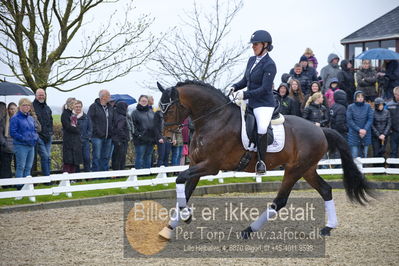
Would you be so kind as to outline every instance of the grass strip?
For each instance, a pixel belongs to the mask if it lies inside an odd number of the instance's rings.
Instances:
[[[153,191],[158,191],[175,188],[175,184],[172,183],[167,186],[163,185],[163,184],[151,186],[141,186],[138,190],[132,187],[126,189],[118,188],[84,191],[72,192],[72,198],[68,198],[64,192],[57,196],[50,195],[36,196],[36,202],[38,203],[55,201],[96,197],[115,195],[137,193]],[[15,200],[15,198],[0,199],[0,206],[7,206],[23,204],[32,204],[28,197],[24,197],[22,200]],[[371,181],[399,181],[399,175],[366,175],[367,179]],[[101,179],[77,182],[71,185],[91,184],[113,182],[120,182],[125,181],[127,177],[120,177],[122,178],[108,179]],[[239,183],[246,183],[255,182],[255,178],[248,177],[244,178],[224,178],[224,184]],[[216,177],[213,181],[203,180],[199,182],[198,186],[204,186],[221,184]],[[322,177],[326,180],[342,180],[342,175],[326,175]],[[283,177],[279,176],[280,177],[263,177],[262,182],[275,181],[281,181]],[[35,185],[35,189],[51,188],[48,186],[41,184]],[[138,179],[151,179],[155,178],[155,174],[151,176],[141,177]],[[0,192],[16,190],[13,188],[9,188],[7,189],[0,189]]]

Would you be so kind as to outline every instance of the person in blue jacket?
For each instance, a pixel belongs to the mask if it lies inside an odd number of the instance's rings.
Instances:
[[[363,91],[356,91],[354,94],[354,103],[348,106],[347,113],[346,112],[347,125],[349,130],[348,137],[348,144],[350,145],[353,158],[360,157],[367,157],[368,146],[371,145],[372,129],[371,129],[373,122],[373,111],[368,103],[365,103],[365,97]]]
[[[265,157],[267,146],[267,129],[271,120],[275,105],[273,93],[273,81],[276,74],[276,65],[269,55],[269,53],[273,48],[271,35],[266,30],[259,30],[254,32],[250,40],[254,54],[255,55],[249,58],[244,76],[239,82],[234,84],[230,90],[231,91],[235,91],[234,98],[240,100],[248,100],[248,106],[253,109],[257,124],[257,139],[258,161],[256,165],[256,171],[258,174],[262,174],[266,173]],[[245,92],[240,89],[247,88]]]
[[[30,116],[29,112],[32,106],[32,102],[26,98],[21,98],[19,102],[19,111],[10,120],[10,134],[13,139],[13,145],[15,153],[16,161],[16,177],[25,177],[30,175],[31,170],[33,163],[35,146],[37,142],[39,137],[35,127],[35,122],[32,116]],[[22,186],[18,186],[19,190]]]

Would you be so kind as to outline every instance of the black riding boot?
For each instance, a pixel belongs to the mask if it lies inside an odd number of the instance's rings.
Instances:
[[[267,134],[258,134],[257,137],[257,145],[258,157],[258,161],[256,165],[256,173],[259,174],[265,174],[266,172],[265,157],[266,152],[267,148],[268,139]]]

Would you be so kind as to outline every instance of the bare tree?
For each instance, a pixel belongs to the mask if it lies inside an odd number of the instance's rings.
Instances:
[[[120,20],[118,15],[115,11],[103,26],[98,25],[96,33],[89,32],[83,38],[78,34],[88,23],[99,23],[95,20],[87,21],[86,17],[90,11],[97,10],[101,7],[108,8],[105,0],[0,0],[0,61],[8,67],[13,75],[0,74],[2,75],[16,77],[21,83],[35,91],[39,88],[53,87],[61,91],[70,91],[91,84],[108,82],[127,74],[147,60],[152,51],[155,40],[147,31],[153,20],[146,15],[140,15],[135,21],[131,21],[133,9],[131,2],[124,10],[124,15]],[[68,90],[64,87],[68,82]],[[81,44],[77,44],[78,38]]]
[[[201,80],[216,86],[220,85],[224,88],[242,73],[234,76],[233,69],[236,64],[242,61],[242,56],[247,47],[242,44],[232,43],[227,38],[230,32],[230,26],[233,20],[243,5],[242,1],[237,2],[227,1],[225,5],[221,5],[220,1],[216,1],[211,13],[206,14],[202,13],[200,9],[194,1],[192,13],[185,14],[186,17],[182,19],[183,24],[189,27],[189,32],[184,32],[183,28],[177,28],[173,29],[167,39],[162,40],[152,59],[156,62],[156,68],[150,69],[156,75],[157,79],[169,84],[172,78],[174,82],[189,79]]]

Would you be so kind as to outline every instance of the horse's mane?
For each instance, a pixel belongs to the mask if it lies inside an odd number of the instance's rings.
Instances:
[[[175,87],[180,87],[188,85],[192,85],[199,86],[209,91],[214,96],[216,96],[220,98],[226,102],[231,100],[220,90],[216,88],[210,84],[204,82],[199,80],[186,80],[183,82],[178,82]]]

